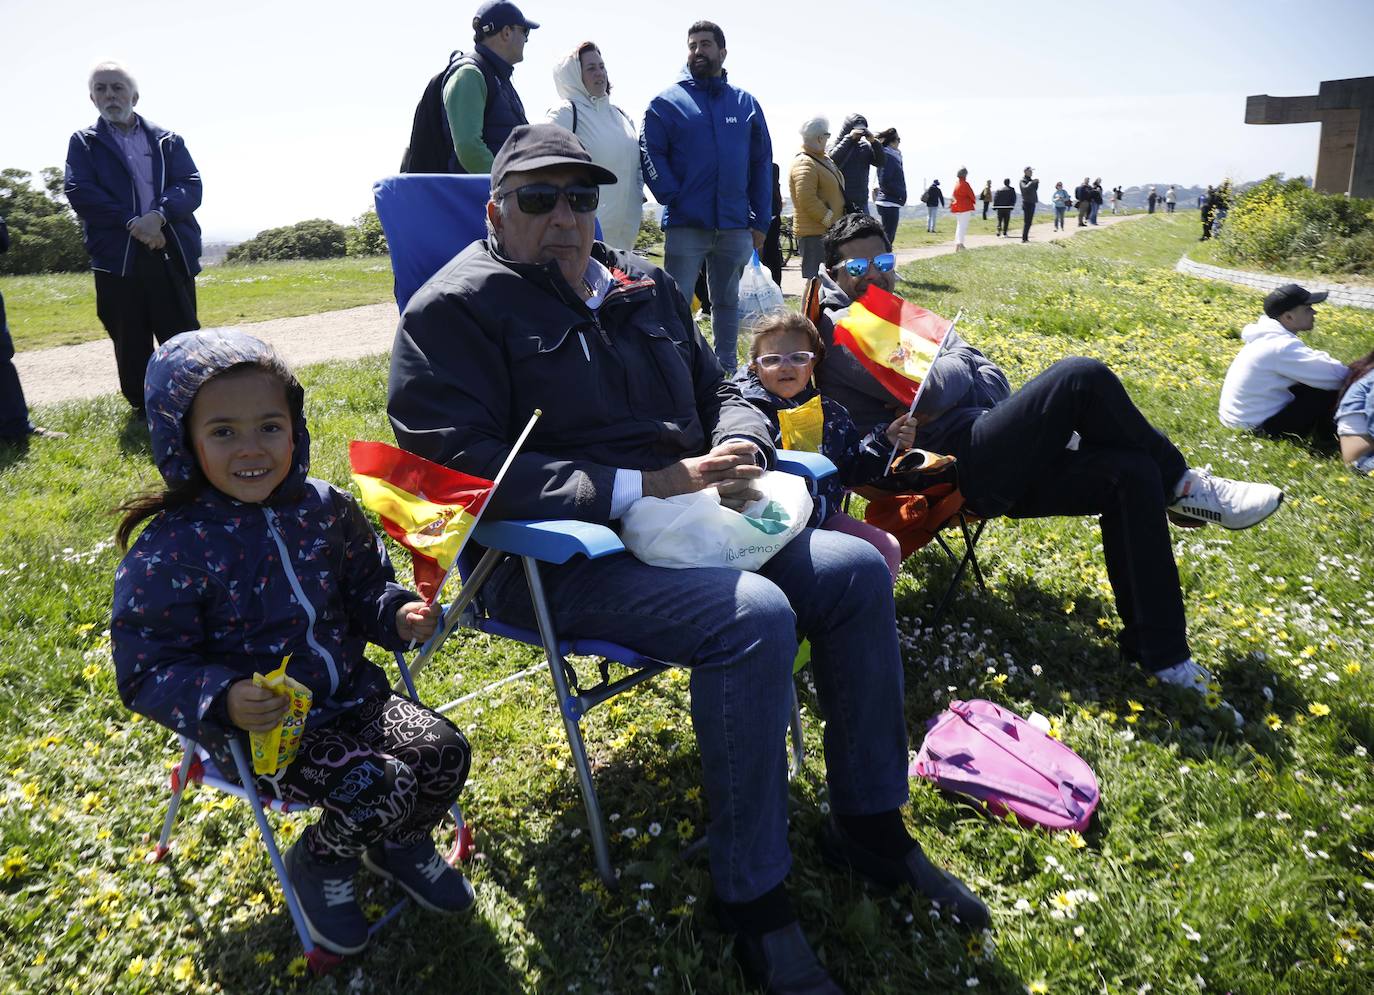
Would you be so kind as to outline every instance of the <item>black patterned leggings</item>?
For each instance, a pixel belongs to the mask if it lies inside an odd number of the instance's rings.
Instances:
[[[305,732],[296,759],[280,774],[256,778],[260,790],[281,800],[323,808],[323,814],[304,834],[310,853],[323,861],[341,861],[355,858],[380,839],[408,846],[423,840],[440,821],[462,789],[470,768],[471,750],[464,736],[444,717],[407,699],[394,695],[373,699],[329,723]]]

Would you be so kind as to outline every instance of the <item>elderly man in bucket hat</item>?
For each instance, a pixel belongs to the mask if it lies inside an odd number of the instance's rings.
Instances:
[[[487,511],[496,518],[561,518],[613,524],[640,495],[665,497],[715,486],[726,503],[739,503],[775,456],[768,425],[723,373],[670,276],[640,258],[593,240],[598,183],[614,182],[570,132],[549,124],[516,128],[493,164],[488,240],[471,244],[415,294],[402,317],[392,354],[388,412],[402,447],[465,472],[492,476],[511,450],[515,433],[536,407],[544,412]],[[825,856],[887,885],[915,888],[974,930],[988,924],[987,909],[959,880],[932,865],[906,830],[901,811],[908,799],[902,668],[889,572],[875,548],[849,535],[806,529],[756,573],[710,568],[674,570],[647,565],[626,554],[545,567],[542,579],[560,632],[613,640],[685,666],[691,672],[691,711],[711,814],[708,832],[711,872],[723,924],[738,933],[734,948],[750,981],[772,992],[837,993],[801,930],[785,886],[791,863],[784,743],[798,636],[809,638],[820,705],[827,718],[825,746],[831,815],[803,817],[820,832]],[[536,624],[518,564],[506,564],[487,587],[496,614],[511,624]]]

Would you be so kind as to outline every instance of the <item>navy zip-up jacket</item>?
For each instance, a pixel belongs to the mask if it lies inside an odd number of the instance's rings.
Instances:
[[[75,132],[70,139],[65,168],[64,194],[82,222],[84,244],[91,257],[91,268],[121,276],[129,275],[135,242],[127,227],[140,216],[133,178],[108,124],[102,117],[92,126]],[[181,137],[138,115],[138,126],[146,131],[152,156],[154,201],[147,209],[159,211],[166,220],[165,235],[177,245],[189,277],[200,272],[201,230],[194,216],[202,197],[201,176]]]
[[[398,585],[383,545],[353,498],[324,481],[308,477],[309,437],[297,387],[293,405],[293,469],[264,504],[241,503],[207,485],[190,504],[154,516],[116,570],[111,625],[111,647],[119,693],[127,706],[207,748],[225,773],[234,770],[227,744],[231,735],[247,736],[229,723],[224,697],[233,682],[273,670],[289,654],[288,675],[312,689],[313,701],[305,724],[311,729],[370,699],[390,694],[385,673],[363,655],[366,642],[401,650],[405,646],[396,629],[395,611],[416,597]],[[149,363],[147,402],[152,447],[159,471],[170,486],[188,480],[195,464],[183,427],[196,393],[215,374],[263,355],[264,344],[232,329],[180,334],[158,348]]]
[[[721,230],[750,228],[765,233],[772,220],[772,145],[763,111],[751,94],[728,84],[726,75],[696,80],[685,67],[679,81],[653,99],[646,111],[640,137],[640,153],[644,178],[656,200],[664,207],[662,227],[684,227]]]

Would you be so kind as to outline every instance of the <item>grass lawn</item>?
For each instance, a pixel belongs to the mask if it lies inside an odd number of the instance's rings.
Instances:
[[[1240,534],[1211,529],[1174,532],[1194,654],[1221,674],[1226,695],[1250,721],[1236,734],[1195,696],[1159,686],[1117,660],[1116,619],[1092,520],[995,521],[979,548],[992,591],[963,593],[940,628],[924,621],[949,570],[935,548],[910,558],[898,583],[898,620],[907,667],[906,707],[914,748],[926,721],[952,697],[986,697],[1026,713],[1037,709],[1097,771],[1105,797],[1096,822],[1083,836],[1016,829],[913,782],[909,824],[935,858],[967,878],[993,908],[994,928],[971,939],[940,920],[923,900],[875,892],[822,864],[815,841],[826,794],[814,697],[803,691],[810,759],[792,788],[793,896],[809,937],[850,992],[1366,993],[1374,989],[1374,787],[1371,782],[1374,602],[1374,483],[1298,445],[1242,437],[1216,425],[1216,397],[1240,327],[1258,312],[1259,296],[1171,271],[1196,226],[1164,215],[1052,245],[938,257],[903,268],[900,293],[945,315],[964,307],[963,332],[1020,383],[1062,355],[1091,354],[1113,365],[1147,414],[1199,465],[1283,485],[1288,499],[1269,523]],[[327,980],[309,977],[247,809],[209,791],[192,791],[166,865],[143,863],[164,811],[171,734],[125,711],[114,690],[107,637],[115,501],[154,480],[145,434],[112,397],[40,412],[71,438],[0,455],[0,579],[0,758],[7,772],[0,800],[0,992],[741,992],[741,979],[708,906],[708,869],[677,854],[707,824],[683,678],[657,680],[593,713],[585,724],[623,886],[610,894],[597,881],[558,716],[542,678],[509,686],[454,713],[477,754],[463,803],[478,832],[477,914],[455,922],[412,909]],[[347,486],[345,443],[351,438],[391,439],[383,412],[386,363],[381,359],[304,369],[317,475]],[[532,655],[481,636],[456,637],[420,683],[433,702],[533,663]],[[1323,306],[1312,342],[1342,357],[1366,352],[1374,338],[1374,314]],[[363,873],[359,895],[375,913],[395,892]],[[310,816],[276,819],[289,841]]]
[[[207,267],[196,279],[198,312],[203,327],[233,325],[358,306],[392,300],[392,271],[387,257],[354,257],[328,260],[271,262]],[[0,293],[4,296],[10,328],[17,350],[38,349],[101,339],[106,336],[97,316],[93,277],[88,273],[29,276],[0,276]]]

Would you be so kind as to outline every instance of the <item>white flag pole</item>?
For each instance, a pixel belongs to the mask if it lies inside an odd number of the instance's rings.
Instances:
[[[935,354],[931,360],[931,369],[944,352],[950,336],[962,315],[962,307],[951,321],[938,346]],[[928,378],[928,374],[920,383],[909,407],[908,415],[913,417]],[[897,447],[894,445],[886,467],[883,476],[889,475],[898,455]]]

